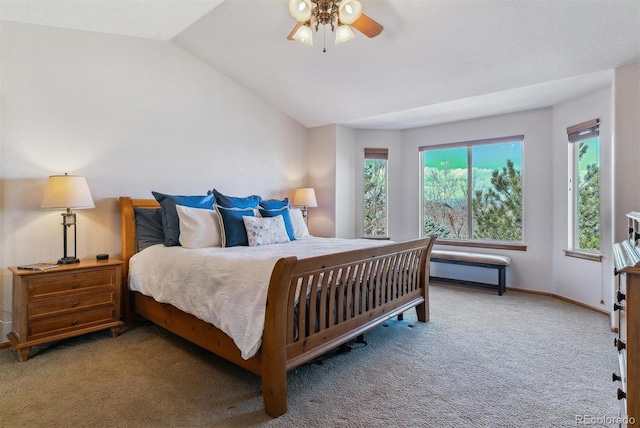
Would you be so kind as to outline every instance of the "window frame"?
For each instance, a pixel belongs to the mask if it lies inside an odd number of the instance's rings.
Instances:
[[[417,149],[419,153],[420,177],[420,210],[419,214],[420,224],[419,228],[420,232],[420,236],[424,236],[424,207],[425,203],[424,196],[424,152],[431,150],[439,150],[460,147],[467,147],[467,184],[468,188],[472,188],[473,165],[471,153],[474,146],[500,144],[517,141],[521,142],[521,165],[520,172],[522,179],[522,192],[521,196],[522,208],[522,237],[521,241],[507,241],[469,238],[465,239],[449,238],[438,238],[436,243],[444,245],[513,250],[520,251],[526,251],[524,231],[525,216],[524,207],[524,135],[513,135],[509,136],[465,141],[460,142],[421,146]],[[473,235],[472,223],[473,217],[473,210],[470,205],[467,213],[468,231],[469,236]],[[472,200],[471,192],[468,192],[468,203],[470,204]]]
[[[388,148],[364,148],[363,169],[363,215],[362,219],[363,231],[363,237],[370,239],[389,239],[389,206],[388,202],[389,194],[389,173],[388,152]],[[385,175],[384,179],[385,193],[385,207],[384,205],[385,216],[384,235],[368,235],[366,232],[367,228],[366,221],[366,206],[364,186],[367,184],[364,176],[366,169],[366,160],[385,160]]]
[[[600,208],[601,203],[600,194],[598,199],[599,222],[599,250],[584,249],[579,247],[578,195],[579,196],[577,183],[579,179],[579,146],[582,141],[597,138],[598,157],[597,155],[599,174],[601,171],[601,144],[599,132],[600,122],[598,118],[567,127],[568,155],[568,187],[567,196],[568,200],[567,209],[567,250],[564,250],[565,256],[601,262],[602,258],[601,252],[602,250],[602,218]]]

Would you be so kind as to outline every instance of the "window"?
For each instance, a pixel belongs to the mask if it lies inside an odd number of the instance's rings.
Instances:
[[[388,149],[382,148],[365,148],[364,153],[364,235],[368,237],[378,237],[387,236],[387,169]]]
[[[600,175],[599,120],[596,119],[567,128],[569,147],[569,228],[569,248],[576,251],[599,252],[600,248],[600,190],[599,185]]]
[[[523,136],[512,136],[500,138],[457,143],[435,146],[424,146],[419,149],[422,155],[422,230],[423,236],[434,234],[441,238],[467,240],[518,242],[523,241],[522,206],[522,152]]]

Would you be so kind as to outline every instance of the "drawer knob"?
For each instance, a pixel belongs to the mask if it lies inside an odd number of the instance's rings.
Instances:
[[[617,301],[620,302],[625,299],[626,295],[620,291],[618,289],[617,294]]]
[[[78,284],[76,283],[75,283],[70,287],[73,289],[74,289],[78,288]]]
[[[618,381],[622,381],[622,380],[621,376],[617,375],[614,371],[612,374],[612,381],[614,382]]]
[[[623,310],[624,308],[625,307],[616,303],[614,303],[613,307],[614,311]]]
[[[624,341],[618,338],[615,338],[614,341],[614,346],[619,350],[617,351],[621,351],[626,348],[626,345]]]
[[[74,307],[74,308],[78,306],[79,303],[77,301],[72,303],[72,307]]]
[[[618,400],[621,400],[626,398],[626,394],[622,389],[618,388],[617,391],[617,396]]]
[[[73,326],[77,325],[78,321],[77,320],[73,320],[71,323],[72,327]]]

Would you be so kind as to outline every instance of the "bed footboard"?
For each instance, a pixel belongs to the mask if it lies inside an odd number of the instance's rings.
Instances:
[[[288,257],[279,260],[272,271],[267,298],[264,333],[260,351],[248,360],[244,360],[231,338],[214,326],[174,307],[130,291],[128,285],[129,259],[137,252],[135,218],[135,207],[155,209],[160,205],[154,199],[135,199],[121,197],[123,278],[123,303],[124,319],[132,323],[136,313],[177,334],[261,376],[266,413],[273,417],[285,414],[287,407],[287,372],[292,369],[352,339],[389,319],[411,308],[416,308],[419,321],[425,322],[429,320],[428,291],[430,253],[435,241],[434,237],[364,249],[303,259]]]
[[[290,257],[279,260],[274,268],[269,286],[265,324],[265,333],[262,345],[262,380],[265,409],[270,416],[276,417],[286,412],[287,402],[286,372],[352,339],[368,330],[415,306],[419,322],[426,322],[429,318],[428,295],[429,257],[436,238],[432,237],[401,243],[304,259]]]

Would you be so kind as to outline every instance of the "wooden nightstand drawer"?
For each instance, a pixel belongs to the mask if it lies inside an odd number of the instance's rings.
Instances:
[[[102,269],[85,271],[78,271],[66,273],[57,273],[44,276],[36,276],[29,279],[29,298],[35,298],[44,297],[61,293],[66,293],[76,291],[85,291],[89,289],[104,287],[113,288],[115,284],[115,274],[116,270],[113,268],[106,268]]]
[[[114,321],[115,321],[115,306],[78,313],[66,316],[46,319],[46,320],[29,323],[28,328],[28,336],[29,340],[37,339],[38,336],[64,333]]]
[[[91,293],[87,293],[56,299],[48,299],[32,302],[28,304],[28,320],[31,321],[41,318],[62,315],[66,313],[82,311],[92,307],[110,305],[115,304],[115,291],[107,291],[109,292]]]

